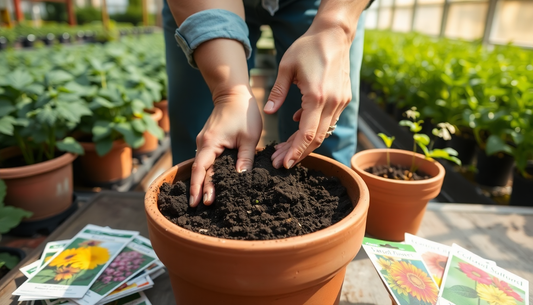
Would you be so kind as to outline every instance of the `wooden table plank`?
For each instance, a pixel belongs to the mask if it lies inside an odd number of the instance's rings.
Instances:
[[[455,243],[487,259],[494,260],[498,265],[515,273],[533,283],[533,208],[520,208],[457,204],[430,204],[418,235],[425,238],[448,245]],[[62,225],[38,248],[23,261],[23,266],[37,259],[47,241],[71,238],[88,223],[120,229],[136,230],[148,238],[143,202],[144,193],[123,193],[106,191],[99,194]],[[341,298],[341,305],[391,304],[388,294],[374,268],[362,249],[348,267]],[[145,292],[153,304],[174,305],[174,301],[167,272],[155,280],[155,287]],[[13,270],[0,284],[0,305],[14,305],[19,303],[10,295],[26,278],[17,270]],[[533,305],[533,295],[529,301]]]

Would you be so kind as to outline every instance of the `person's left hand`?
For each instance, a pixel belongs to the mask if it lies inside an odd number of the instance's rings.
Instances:
[[[282,58],[279,67],[277,78],[264,109],[265,113],[270,114],[275,113],[283,104],[291,84],[296,84],[302,93],[302,99],[301,108],[294,114],[293,119],[299,123],[299,129],[285,142],[278,144],[272,158],[274,167],[278,168],[282,166],[289,169],[322,144],[327,135],[326,133],[332,129],[344,109],[352,99],[350,76],[350,52],[351,40],[341,28],[335,27],[323,27],[313,24],[308,31],[291,45]]]

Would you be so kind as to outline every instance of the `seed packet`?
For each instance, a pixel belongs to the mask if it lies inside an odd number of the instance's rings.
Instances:
[[[438,286],[431,276],[420,255],[411,245],[403,243],[385,241],[364,237],[362,246],[373,264],[396,304],[401,305],[436,305],[438,293]]]
[[[413,235],[405,232],[405,239],[404,243],[412,245],[415,249],[421,256],[431,275],[438,286],[440,286],[445,269],[451,247]]]
[[[107,267],[97,280],[91,287],[82,299],[73,299],[71,300],[81,305],[93,305],[97,303],[107,295],[141,271],[145,269],[158,259],[153,249],[149,240],[141,236],[136,236],[114,259]]]
[[[69,240],[62,240],[56,241],[48,242],[45,247],[41,256],[40,259],[24,267],[20,268],[20,270],[27,278],[31,278],[35,272],[36,272],[53,256],[59,251],[62,251],[66,245],[71,241]]]
[[[109,303],[109,302],[117,300],[134,293],[146,290],[153,287],[154,283],[150,276],[146,276],[142,278],[139,278],[135,281],[131,283],[126,283],[111,293],[99,302],[98,305],[105,304]]]
[[[133,294],[111,302],[110,302],[105,305],[149,305],[153,304],[151,303],[143,292],[139,292]]]
[[[528,281],[508,271],[503,269],[454,243],[451,249],[439,295],[439,305],[461,305],[498,304],[529,305],[529,285]]]
[[[31,278],[14,291],[12,295],[41,296],[46,299],[55,298],[82,298],[106,267],[110,264],[113,258],[139,233],[135,231],[115,230],[87,224],[69,243],[64,250],[57,253]]]

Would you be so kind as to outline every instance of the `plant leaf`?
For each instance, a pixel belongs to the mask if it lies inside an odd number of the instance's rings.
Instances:
[[[12,103],[6,100],[0,100],[0,118],[4,117],[11,113],[12,111],[16,110],[16,107],[11,104]]]
[[[145,123],[147,127],[147,131],[161,140],[164,136],[164,131],[160,128],[155,120],[149,115],[144,115],[142,119]]]
[[[506,144],[504,140],[496,135],[490,135],[487,140],[486,147],[486,154],[489,156],[499,152],[505,152],[511,155],[513,155],[514,152],[512,147]]]
[[[19,262],[20,260],[18,257],[5,252],[1,252],[3,253],[0,253],[0,267],[5,264],[6,267],[11,270],[14,269]]]
[[[32,217],[33,213],[22,209],[11,206],[3,206],[0,210],[0,234],[6,233],[11,229],[15,227],[20,223],[23,218],[28,217]]]
[[[378,135],[383,141],[388,148],[391,148],[392,144],[395,139],[395,136],[389,137],[382,133],[379,133]]]
[[[0,180],[0,208],[1,210],[4,205],[4,199],[6,194],[6,190],[7,188],[5,183],[1,178]]]
[[[56,146],[59,150],[74,153],[80,155],[84,155],[84,150],[83,148],[74,138],[70,137],[66,137],[65,139],[56,142]]]
[[[462,285],[454,285],[453,287],[447,288],[454,293],[462,296],[466,298],[478,298],[478,296],[477,291],[469,287]]]
[[[97,142],[110,135],[113,129],[114,125],[114,123],[106,121],[100,120],[101,121],[96,121],[93,127],[91,132],[93,135],[93,142]]]
[[[413,137],[417,144],[422,144],[426,146],[429,145],[430,141],[430,138],[425,134],[417,134],[413,135]]]
[[[46,81],[49,86],[56,86],[64,84],[74,79],[74,77],[69,73],[65,71],[61,70],[55,70],[48,72],[45,76]]]
[[[115,130],[124,136],[124,140],[133,148],[137,148],[143,145],[145,141],[145,140],[142,133],[137,132],[133,129],[131,124],[127,122],[123,122],[125,123],[119,123],[114,126],[114,130]]]
[[[57,113],[54,111],[52,109],[49,105],[47,105],[41,109],[38,110],[37,113],[36,117],[39,122],[43,124],[48,124],[48,126],[53,126],[55,123],[57,119]]]
[[[106,138],[95,142],[95,145],[96,151],[99,156],[103,156],[107,154],[111,149],[113,145],[113,140],[109,138]]]
[[[14,125],[18,122],[11,116],[5,116],[1,118],[0,119],[0,134],[4,134],[10,136],[12,136],[14,131]]]

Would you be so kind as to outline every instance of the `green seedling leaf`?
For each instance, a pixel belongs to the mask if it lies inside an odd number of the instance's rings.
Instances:
[[[74,153],[80,155],[84,155],[84,150],[82,146],[73,138],[72,137],[68,137],[60,141],[56,142],[56,146],[59,150]]]
[[[499,152],[505,152],[511,155],[513,155],[514,151],[512,147],[507,144],[504,140],[496,135],[490,135],[488,139],[487,138],[486,149],[486,154],[490,156]]]
[[[3,264],[4,265],[9,269],[11,270],[14,269],[19,262],[20,261],[18,257],[5,252],[1,252],[3,253],[0,253],[0,268]]]
[[[389,137],[382,133],[379,133],[378,135],[383,141],[388,148],[391,148],[392,144],[395,139],[395,136]]]
[[[449,154],[445,149],[435,149],[429,152],[429,157],[434,158],[439,158],[448,160],[453,162],[460,166],[462,165],[462,164],[461,160],[454,156]],[[457,155],[457,152],[456,151],[452,149],[456,155]]]
[[[6,233],[10,230],[15,227],[20,223],[23,218],[30,217],[34,214],[33,213],[22,209],[11,206],[3,206],[0,210],[0,234]]]
[[[427,135],[423,134],[414,134],[413,137],[416,143],[420,145],[421,144],[425,145],[425,146],[429,145],[430,141],[430,139]]]

